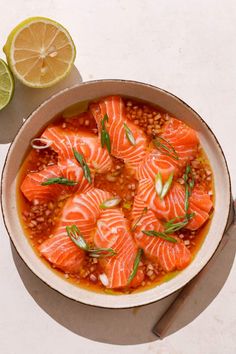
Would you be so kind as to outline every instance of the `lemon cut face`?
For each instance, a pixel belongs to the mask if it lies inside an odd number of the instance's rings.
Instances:
[[[14,81],[11,73],[6,63],[1,59],[0,60],[0,110],[7,106],[11,99],[13,95],[14,91]]]
[[[65,77],[70,71],[74,62],[76,51],[72,38],[66,29],[58,23],[49,19],[41,17],[27,19],[18,25],[10,34],[4,49],[10,67],[15,76],[23,83],[28,86],[36,88],[41,88],[48,87],[53,85]]]

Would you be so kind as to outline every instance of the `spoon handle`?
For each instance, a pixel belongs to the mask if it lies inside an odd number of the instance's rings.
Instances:
[[[179,294],[156,324],[153,329],[153,333],[161,339],[165,337],[170,327],[178,317],[181,311],[184,311],[184,307],[186,303],[186,300],[191,293],[193,293],[194,289],[198,284],[200,280],[205,277],[205,281],[207,285],[207,278],[210,268],[212,268],[218,256],[222,251],[230,239],[232,232],[233,227],[236,229],[236,224],[234,224],[235,213],[233,204],[232,202],[232,206],[227,229],[214,256],[203,270],[182,289]],[[235,200],[234,203],[235,206]]]

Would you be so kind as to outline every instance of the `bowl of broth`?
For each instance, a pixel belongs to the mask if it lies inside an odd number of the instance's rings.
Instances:
[[[181,288],[200,272],[213,255],[222,237],[229,217],[231,196],[230,178],[224,154],[213,132],[196,112],[173,94],[151,85],[127,80],[98,80],[80,84],[64,90],[51,97],[42,104],[29,116],[20,129],[10,147],[5,162],[2,178],[2,206],[4,221],[9,235],[18,253],[31,270],[44,282],[67,297],[89,305],[112,308],[126,308],[148,304],[161,299]]]

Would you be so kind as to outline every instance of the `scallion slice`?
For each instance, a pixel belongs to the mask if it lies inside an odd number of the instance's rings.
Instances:
[[[138,269],[139,264],[141,259],[142,253],[142,249],[138,249],[138,251],[134,261],[133,268],[131,273],[128,279],[127,285],[129,285],[131,281],[132,281],[136,274]]]
[[[120,204],[121,200],[122,199],[118,196],[113,198],[108,199],[101,204],[100,203],[100,208],[103,209],[111,208],[116,206]]]
[[[85,157],[73,148],[73,151],[75,159],[79,162],[83,170],[85,178],[87,179],[90,184],[92,183],[92,179],[90,170],[84,158]]]
[[[78,182],[61,177],[58,177],[54,178],[49,178],[45,180],[45,181],[40,184],[44,186],[55,184],[61,184],[70,186],[74,186],[74,185],[78,184]]]
[[[124,123],[124,127],[126,136],[129,141],[132,145],[136,145],[136,141],[132,132],[126,123]]]
[[[106,128],[105,123],[108,122],[108,118],[109,119],[107,114],[105,114],[103,119],[101,121],[101,145],[104,149],[105,145],[109,153],[111,153],[111,143],[109,134]]]
[[[178,240],[165,234],[165,232],[158,232],[154,230],[146,231],[147,230],[142,230],[142,231],[145,235],[154,237],[158,237],[170,242],[174,243],[178,242],[176,241]]]

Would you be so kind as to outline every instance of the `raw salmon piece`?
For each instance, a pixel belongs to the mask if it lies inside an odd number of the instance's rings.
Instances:
[[[76,225],[85,239],[88,243],[93,242],[93,234],[95,231],[96,222],[102,210],[99,208],[100,204],[111,197],[111,194],[98,189],[92,189],[85,193],[81,194],[77,194],[70,198],[68,200],[64,206],[60,221],[54,232],[52,237],[41,244],[38,251],[51,263],[58,268],[66,272],[75,273],[79,270],[84,258],[84,252],[76,246],[66,233],[66,226]]]
[[[21,186],[21,190],[25,196],[29,201],[37,200],[41,202],[49,200],[58,199],[63,199],[68,196],[76,192],[79,193],[83,193],[92,188],[90,183],[85,179],[83,171],[81,167],[76,163],[72,160],[66,159],[68,160],[59,161],[58,165],[49,166],[42,170],[37,172],[28,173],[23,181]],[[60,184],[42,185],[42,181],[43,182],[50,178],[54,178],[58,177],[63,177],[78,183],[75,186],[71,186]]]
[[[69,188],[74,193],[76,192],[77,194],[81,193],[85,193],[87,191],[92,188],[92,186],[84,176],[84,173],[82,168],[74,161],[76,160],[69,159],[65,159],[67,160],[60,161],[59,160],[58,165],[61,170],[62,176],[70,180],[77,182],[78,183],[74,186]]]
[[[176,217],[185,215],[185,211],[184,207],[185,201],[185,188],[180,184],[176,182],[173,183],[171,188],[166,196],[161,200],[155,190],[154,182],[148,179],[140,181],[137,195],[134,202],[134,211],[138,216],[138,209],[137,204],[141,199],[144,204],[154,211],[156,215],[159,219],[163,219],[167,221],[171,219]],[[189,208],[188,213],[195,213],[195,215],[188,224],[186,228],[193,230],[197,229],[203,225],[209,217],[209,213],[212,208],[213,204],[211,200],[209,195],[196,187],[195,187],[189,200]]]
[[[140,216],[144,211],[145,208],[148,208],[148,206],[147,202],[144,201],[143,198],[140,198],[139,194],[137,194],[134,199],[131,215],[131,220],[135,220],[140,217]],[[140,187],[139,188],[140,190]]]
[[[139,165],[145,157],[147,148],[147,139],[143,131],[138,127],[128,120],[126,118],[125,111],[125,107],[122,99],[118,96],[109,96],[99,101],[99,103],[91,104],[90,109],[97,123],[99,132],[101,135],[101,122],[106,113],[108,117],[108,122],[105,123],[106,129],[109,134],[111,142],[111,153],[116,157],[124,160],[125,164],[133,170],[136,171]],[[132,144],[127,137],[124,122],[131,131],[135,140],[135,145]]]
[[[170,148],[167,144],[170,143],[177,153],[178,159],[173,158],[172,156],[168,156],[168,152],[166,153],[162,152],[165,150],[160,150],[157,148],[151,150],[146,156],[142,164],[140,164],[137,175],[139,180],[146,178],[154,179],[159,171],[162,175],[163,181],[167,180],[171,173],[174,173],[175,176],[179,175],[184,166],[191,160],[196,156],[198,150],[199,140],[195,131],[183,122],[174,118],[172,118],[165,123],[162,129],[163,131],[160,137],[165,139],[167,142],[160,140],[160,142]],[[175,156],[173,153],[169,154]]]
[[[71,240],[68,236],[66,231],[64,227],[64,231],[56,232],[55,236],[46,240],[40,245],[38,249],[41,255],[49,261],[52,265],[61,270],[67,273],[77,273],[80,269],[85,257],[84,251],[77,247]]]
[[[108,280],[107,288],[118,288],[127,286],[129,277],[132,272],[134,263],[138,249],[129,230],[129,226],[127,221],[124,217],[123,212],[117,208],[111,208],[103,211],[97,223],[97,227],[94,239],[94,244],[98,247],[112,248],[117,254],[113,256],[100,259],[99,261],[104,270]],[[134,279],[132,286],[138,286],[143,280],[142,271],[138,273]]]
[[[66,197],[70,192],[69,187],[64,185],[56,184],[46,186],[42,186],[41,183],[50,178],[62,177],[61,169],[57,165],[53,165],[45,168],[39,172],[28,173],[24,179],[21,185],[21,190],[25,197],[30,201],[36,200],[40,201],[40,202],[59,198],[59,197]]]
[[[149,230],[154,230],[158,232],[163,232],[164,228],[153,212],[150,209],[142,218],[135,229],[135,239],[138,246],[143,249],[146,256],[152,261],[158,263],[162,267],[164,271],[168,272],[176,270],[180,270],[186,267],[190,263],[191,259],[191,253],[182,241],[175,236],[171,235],[174,238],[179,241],[175,243],[170,242],[158,237],[149,236],[144,234],[141,230],[151,231]]]
[[[178,161],[178,167],[185,166],[188,161],[193,158],[197,155],[198,146],[199,144],[199,140],[197,134],[195,130],[191,128],[179,119],[172,118],[166,122],[163,127],[163,133],[159,135],[170,143],[175,150],[178,155],[179,159]]]
[[[154,180],[156,176],[159,172],[161,173],[163,182],[167,180],[171,173],[174,173],[175,177],[179,172],[177,161],[170,157],[166,155],[161,153],[156,149],[152,151],[148,154],[147,154],[142,164],[140,164],[137,175],[139,180],[144,179],[150,178],[150,179]]]
[[[76,194],[67,200],[66,204],[64,205],[62,215],[60,219],[60,222],[57,233],[61,230],[62,234],[66,226],[76,225],[87,242],[93,242],[93,235],[98,217],[99,217],[102,210],[100,206],[105,200],[109,199],[113,196],[109,193],[99,189],[93,188],[85,193]]]
[[[66,130],[58,126],[49,126],[42,135],[42,137],[51,140],[52,142],[51,148],[59,154],[59,160],[74,159],[73,148],[84,156],[86,162],[91,170],[100,173],[104,173],[109,171],[112,167],[112,160],[109,154],[106,149],[101,148],[100,142],[99,138],[95,135],[91,133],[87,132],[75,132],[68,130]]]

